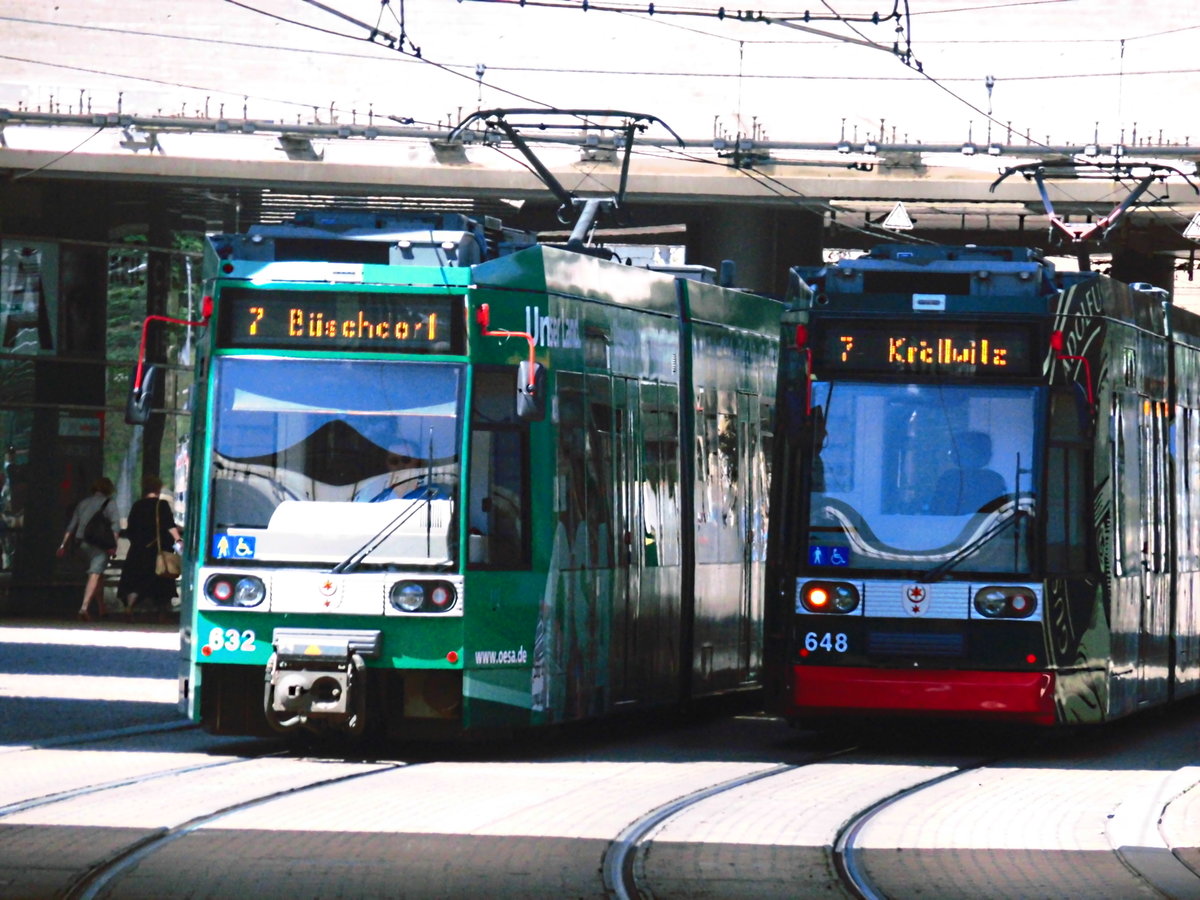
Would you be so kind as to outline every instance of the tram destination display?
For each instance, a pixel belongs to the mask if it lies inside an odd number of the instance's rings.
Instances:
[[[823,321],[814,331],[815,368],[828,375],[841,371],[907,374],[937,374],[1023,376],[1035,374],[1040,358],[1034,353],[1034,329],[1018,324],[988,322],[934,323],[903,321],[872,322],[859,320]]]
[[[461,296],[448,295],[409,294],[350,291],[289,291],[233,288],[223,291],[219,308],[219,333],[222,346],[241,347],[384,351],[402,351],[408,353],[448,353],[461,351]]]

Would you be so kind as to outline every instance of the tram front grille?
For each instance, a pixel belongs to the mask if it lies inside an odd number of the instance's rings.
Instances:
[[[873,656],[917,656],[960,657],[966,655],[966,635],[938,633],[884,632],[873,631],[867,633],[867,654]]]

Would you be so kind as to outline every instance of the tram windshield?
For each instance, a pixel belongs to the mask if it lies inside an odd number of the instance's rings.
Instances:
[[[463,369],[458,365],[387,361],[224,357],[217,359],[213,442],[210,558],[293,564],[335,565],[354,557],[363,565],[449,566],[457,555],[455,513],[460,473],[459,456]]]
[[[1030,542],[1037,510],[1034,470],[1035,424],[1040,388],[1020,386],[820,382],[813,384],[814,445],[807,552],[810,566],[896,570],[932,580],[952,572],[1024,573],[1030,570]]]

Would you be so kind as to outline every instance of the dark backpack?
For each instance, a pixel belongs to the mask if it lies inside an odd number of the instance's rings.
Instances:
[[[115,549],[116,541],[109,522],[103,512],[112,498],[108,498],[86,524],[83,535],[83,540],[90,544],[103,550]]]

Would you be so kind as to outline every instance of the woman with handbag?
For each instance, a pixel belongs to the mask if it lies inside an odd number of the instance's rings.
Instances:
[[[146,601],[157,609],[160,620],[165,620],[172,599],[176,594],[176,578],[178,574],[177,555],[182,535],[175,522],[170,504],[159,496],[163,485],[162,480],[153,474],[143,477],[143,497],[133,504],[129,513],[126,530],[129,546],[117,590],[118,596],[125,600],[127,613],[131,619],[134,606],[140,601]],[[175,561],[174,572],[159,563],[160,555],[170,552]]]
[[[76,506],[69,520],[62,540],[55,554],[60,558],[64,557],[73,540],[77,540],[79,550],[87,558],[87,578],[79,614],[80,620],[91,621],[90,607],[94,598],[97,605],[97,615],[102,618],[105,612],[103,601],[103,576],[111,557],[115,554],[120,526],[116,506],[112,499],[115,488],[111,480],[101,476],[92,485],[92,493]]]

